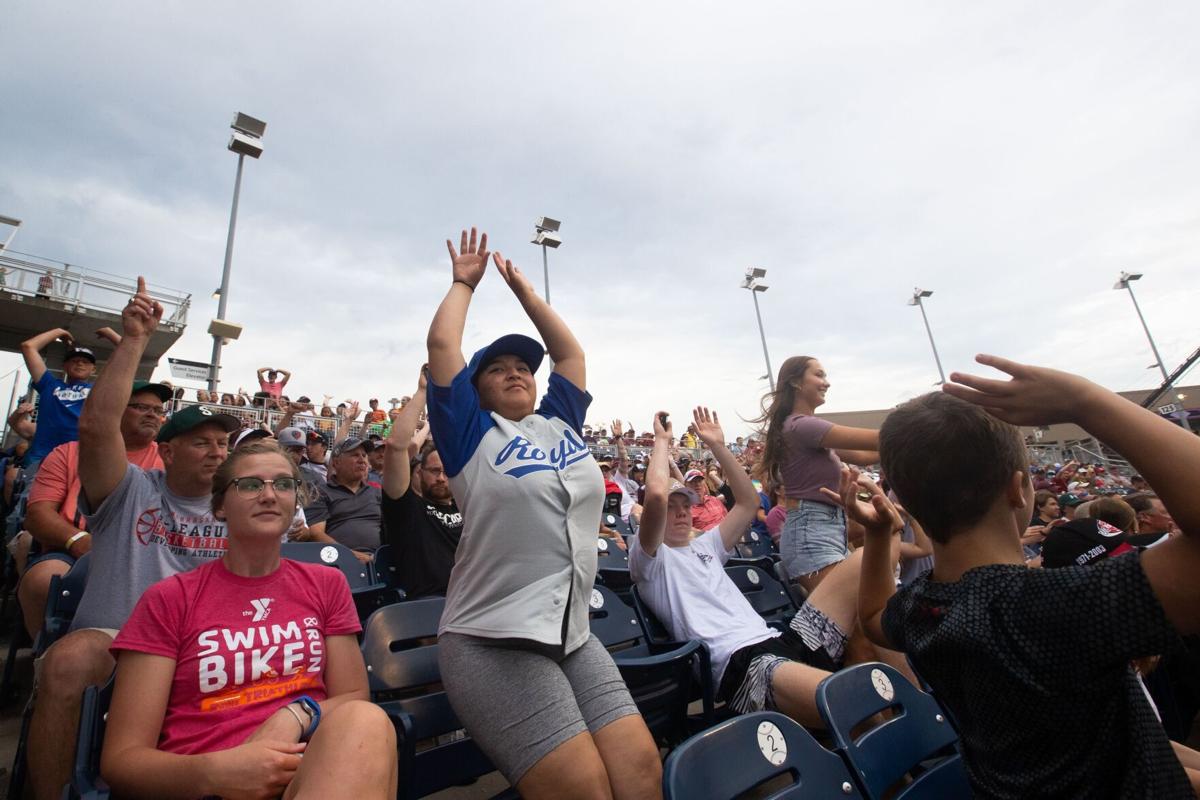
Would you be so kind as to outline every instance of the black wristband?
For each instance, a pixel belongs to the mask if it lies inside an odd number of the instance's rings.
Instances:
[[[453,280],[452,285],[455,283],[461,284],[467,286],[473,294],[475,287],[468,283],[464,281],[460,280]]]

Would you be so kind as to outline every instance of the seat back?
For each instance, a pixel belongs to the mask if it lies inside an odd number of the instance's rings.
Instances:
[[[956,748],[957,734],[934,698],[915,687],[898,671],[883,663],[863,663],[844,669],[825,678],[817,688],[818,708],[829,729],[836,747],[847,759],[867,798],[892,797],[907,800],[920,798],[967,797],[971,793],[964,764]],[[891,709],[891,718],[853,737],[851,732],[881,712]]]
[[[602,516],[602,521],[604,526],[616,531],[623,536],[627,536],[632,535],[633,531],[629,523],[622,519],[619,513],[619,505],[617,509],[610,511],[607,508]]]
[[[315,542],[286,542],[281,545],[281,557],[305,563],[323,564],[340,570],[346,576],[351,592],[377,588],[381,582],[376,580],[370,564],[360,561],[349,547],[339,543]]]
[[[786,626],[798,610],[787,591],[774,575],[758,566],[726,566],[726,573],[750,603],[754,610],[769,623]]]
[[[51,576],[43,622],[43,627],[34,645],[35,654],[40,655],[68,631],[77,610],[86,585],[90,568],[91,552],[79,557],[66,574]]]
[[[593,634],[608,649],[651,733],[660,744],[672,747],[687,736],[687,708],[694,696],[704,694],[695,676],[704,675],[707,667],[704,649],[699,642],[651,644],[646,641],[635,611],[614,592],[601,584],[593,589],[589,604],[590,629]]]
[[[436,639],[438,626],[444,607],[444,598],[432,597],[386,606],[372,613],[365,625],[362,647],[372,697],[388,714],[397,730],[400,774],[398,798],[419,798],[490,772],[495,767],[470,738],[460,738],[417,751],[418,741],[450,734],[462,728],[441,685]]]
[[[630,591],[634,609],[642,626],[644,634],[648,642],[658,644],[666,643],[672,641],[671,633],[665,624],[659,620],[640,596],[638,588],[635,584]]]
[[[757,558],[770,557],[774,551],[770,537],[762,535],[752,530],[735,546],[738,554],[744,558]]]
[[[770,780],[774,789],[769,794],[755,793],[755,797],[771,800],[786,798],[861,798],[860,794],[841,758],[825,749],[798,723],[779,713],[764,711],[734,717],[690,738],[672,752],[664,763],[663,784],[665,800],[698,800],[702,798],[734,798]],[[775,788],[773,782],[784,775],[790,779],[785,786]]]
[[[376,550],[374,557],[374,571],[376,579],[389,589],[397,590],[402,589],[399,582],[399,572],[392,546],[385,544]]]
[[[83,694],[72,772],[67,794],[71,798],[84,798],[90,800],[109,797],[108,786],[100,779],[100,759],[108,713],[112,698],[114,678],[110,676],[104,686],[88,686]]]

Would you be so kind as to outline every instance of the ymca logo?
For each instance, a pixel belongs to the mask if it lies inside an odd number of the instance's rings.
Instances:
[[[247,611],[243,611],[243,616],[252,616],[252,622],[258,622],[264,620],[269,616],[270,610],[270,605],[273,601],[272,597],[250,600],[252,609]]]
[[[537,447],[529,440],[518,434],[499,451],[494,463],[496,467],[503,467],[510,461],[517,462],[510,468],[504,470],[504,474],[517,478],[534,472],[546,470],[561,470],[589,456],[588,447],[572,430],[568,429],[563,432],[563,438],[547,452]]]

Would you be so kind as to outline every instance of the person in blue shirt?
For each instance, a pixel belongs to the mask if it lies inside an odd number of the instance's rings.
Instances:
[[[597,565],[597,525],[605,493],[600,471],[583,439],[582,425],[591,397],[586,391],[585,353],[565,323],[536,292],[520,270],[495,252],[495,266],[546,344],[554,365],[540,406],[534,376],[543,358],[543,344],[519,333],[501,337],[465,361],[461,348],[467,309],[488,266],[487,236],[463,231],[458,251],[448,239],[454,279],[432,322],[427,338],[429,373],[428,404],[431,429],[448,480],[464,519],[439,631],[439,667],[448,697],[468,733],[524,798],[661,798],[661,768],[657,748],[610,655],[590,632],[588,611]]]
[[[31,476],[44,457],[57,446],[78,439],[78,418],[91,387],[97,359],[92,350],[77,345],[68,331],[62,328],[55,328],[34,336],[21,344],[21,351],[35,388],[39,395],[37,429],[26,458],[26,473]],[[50,373],[40,352],[59,338],[66,343],[68,350],[63,361],[64,380],[60,380]],[[108,328],[101,328],[96,334],[116,344],[120,337]]]

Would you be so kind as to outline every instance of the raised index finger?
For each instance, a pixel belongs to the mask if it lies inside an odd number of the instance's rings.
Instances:
[[[147,294],[147,289],[145,280],[143,276],[138,276],[137,281],[137,287],[136,294]]]

